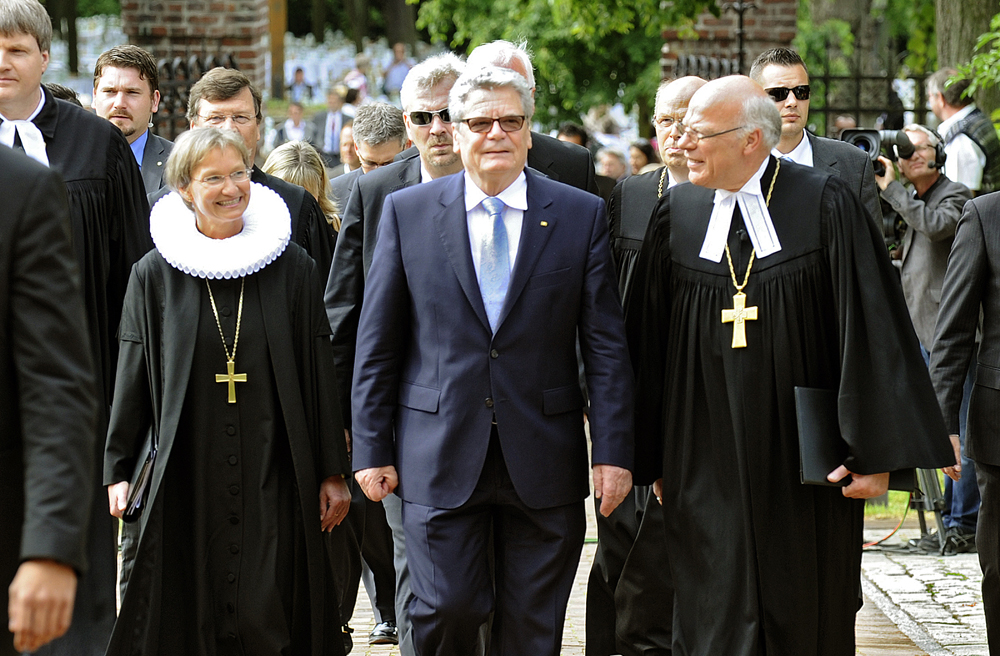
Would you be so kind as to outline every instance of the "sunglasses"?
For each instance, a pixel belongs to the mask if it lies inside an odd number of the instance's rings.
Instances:
[[[408,116],[414,125],[421,126],[430,125],[436,115],[444,123],[451,123],[450,113],[448,107],[437,111],[417,111],[409,112]]]
[[[793,93],[796,99],[801,101],[810,99],[810,85],[801,85],[792,88],[782,87],[777,87],[765,89],[766,93],[776,102],[782,102],[786,100],[790,92]]]
[[[521,130],[526,120],[525,116],[512,115],[497,118],[479,117],[468,119],[464,119],[460,121],[466,123],[470,130],[475,133],[488,133],[492,128],[494,123],[498,123],[502,131],[506,133],[515,132]]]

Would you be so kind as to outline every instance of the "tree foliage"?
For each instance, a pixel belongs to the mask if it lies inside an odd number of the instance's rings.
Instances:
[[[627,108],[637,104],[648,109],[659,81],[659,62],[663,29],[687,25],[704,8],[719,13],[715,0],[676,0],[672,3],[649,0],[423,0],[419,4],[418,27],[426,30],[434,41],[444,43],[457,52],[467,53],[480,44],[499,39],[527,42],[533,54],[536,78],[537,119],[551,125],[567,119],[575,120],[591,106],[621,101]]]

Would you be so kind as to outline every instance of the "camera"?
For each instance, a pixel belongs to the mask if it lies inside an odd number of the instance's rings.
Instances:
[[[846,129],[841,133],[841,140],[860,149],[869,155],[876,175],[881,176],[885,174],[885,167],[878,161],[878,157],[883,149],[887,158],[891,161],[896,161],[897,157],[904,159],[910,158],[915,152],[914,146],[905,132],[896,130]]]

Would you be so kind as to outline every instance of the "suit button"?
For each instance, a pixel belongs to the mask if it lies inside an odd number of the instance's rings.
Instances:
[[[227,610],[230,614],[235,613],[235,607],[233,603],[227,603]]]
[[[238,459],[236,455],[231,455],[228,459],[229,464],[234,466],[238,463]]]
[[[239,486],[235,485],[232,485],[229,490],[231,494],[231,495],[235,496],[239,494]]]
[[[235,582],[236,578],[235,574],[231,572],[227,574],[227,581],[231,583]]]
[[[495,359],[499,357],[499,353],[496,349],[492,349],[490,352],[490,358]]]
[[[232,314],[231,310],[227,307],[223,307],[220,312],[223,316],[228,317]]]
[[[235,427],[231,425],[228,425],[226,429],[227,434],[231,436],[235,435],[236,431]]]
[[[230,545],[230,550],[231,554],[235,555],[239,553],[239,546],[235,544]]]
[[[488,398],[485,400],[485,404],[487,408],[493,408],[494,406],[494,402],[492,398]]]
[[[240,521],[238,516],[232,515],[234,516],[230,516],[229,520],[232,525],[236,525],[239,524],[239,520]]]

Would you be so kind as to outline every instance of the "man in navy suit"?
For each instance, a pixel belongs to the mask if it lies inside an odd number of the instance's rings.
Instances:
[[[566,606],[582,547],[585,528],[584,500],[589,493],[586,446],[575,344],[578,335],[592,400],[589,415],[595,493],[603,499],[601,512],[608,515],[630,490],[633,447],[631,428],[631,376],[602,200],[525,169],[534,102],[524,77],[507,69],[487,67],[466,72],[452,87],[449,104],[455,143],[466,171],[401,190],[386,198],[360,320],[352,400],[355,475],[368,496],[377,501],[393,490],[401,497],[413,595],[410,615],[416,652],[424,656],[474,653],[480,626],[493,614],[491,654],[558,655]]]

